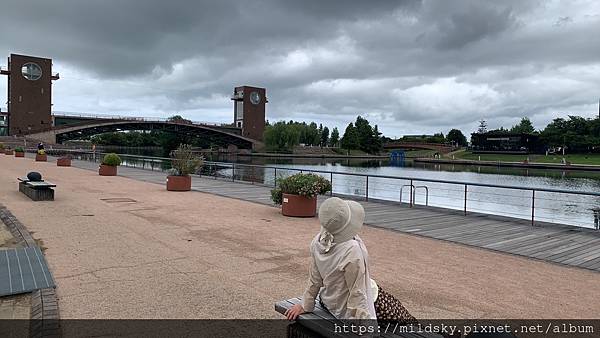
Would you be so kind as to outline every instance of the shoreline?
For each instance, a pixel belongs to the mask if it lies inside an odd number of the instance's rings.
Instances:
[[[291,158],[321,158],[328,159],[326,158],[339,159],[387,159],[390,157],[387,155],[352,155],[330,154],[293,154],[271,153],[237,153],[236,156],[259,157],[268,157]]]
[[[532,163],[497,161],[490,161],[464,160],[457,159],[453,160],[449,159],[439,159],[417,158],[413,160],[416,163],[445,164],[472,165],[473,166],[487,166],[508,167],[528,169],[543,169],[566,170],[591,171],[600,171],[600,165],[572,164],[567,165],[563,164],[542,163],[536,162]]]

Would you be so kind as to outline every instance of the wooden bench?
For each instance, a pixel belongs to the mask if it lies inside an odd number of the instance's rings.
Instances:
[[[31,181],[26,178],[18,178],[19,182],[19,191],[27,196],[34,201],[50,201],[54,200],[54,191],[52,188],[56,187],[56,185],[52,183],[45,181]]]
[[[371,337],[368,335],[360,335],[348,332],[349,326],[343,322],[337,319],[326,310],[322,308],[317,300],[314,311],[309,313],[302,314],[297,318],[296,322],[288,327],[288,338],[297,337],[325,337],[330,338],[353,337]],[[419,333],[402,333],[398,332],[394,333],[388,332],[384,332],[386,327],[381,327],[378,337],[395,338],[443,338],[443,336],[435,334]],[[275,309],[278,313],[283,314],[295,304],[301,304],[301,299],[295,298],[286,300],[275,303]],[[344,332],[344,325],[346,325],[346,332]],[[389,331],[393,330],[390,327]]]

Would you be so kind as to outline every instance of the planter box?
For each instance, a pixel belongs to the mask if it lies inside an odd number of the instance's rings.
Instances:
[[[317,197],[309,198],[298,195],[287,194],[283,193],[282,209],[282,213],[284,216],[299,217],[313,217],[316,215],[317,205]]]
[[[110,166],[102,164],[101,164],[99,168],[99,175],[104,176],[116,176],[117,174],[117,167],[115,166]]]
[[[14,151],[12,150],[4,150],[4,154],[7,155],[13,155],[14,153]]]
[[[14,153],[15,157],[24,157],[24,152],[16,152]]]
[[[191,189],[191,176],[188,175],[184,176],[169,175],[167,178],[167,190],[170,191],[190,191]]]
[[[71,165],[71,159],[69,158],[58,158],[57,161],[57,166],[68,167],[72,166]]]
[[[46,162],[47,160],[47,156],[46,154],[40,155],[42,154],[36,154],[35,161],[40,162]]]

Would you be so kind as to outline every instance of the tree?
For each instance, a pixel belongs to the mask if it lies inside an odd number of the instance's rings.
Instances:
[[[360,144],[359,135],[357,130],[353,123],[349,123],[347,127],[341,140],[341,147],[348,150],[352,150],[359,149]]]
[[[535,130],[531,122],[528,117],[523,117],[520,122],[519,124],[513,126],[510,130],[511,133],[533,133]]]
[[[293,125],[289,125],[284,122],[278,122],[265,128],[264,137],[265,144],[268,150],[272,151],[283,152],[291,152],[295,146],[299,143],[299,139],[300,137],[298,128]]]
[[[332,147],[337,147],[339,142],[339,132],[337,128],[338,127],[334,127],[331,133],[331,135],[329,141],[329,145]]]
[[[361,116],[358,116],[355,123],[355,128],[358,135],[359,145],[358,149],[371,154],[379,152],[382,148],[381,135],[378,130],[371,127],[370,122]]]
[[[483,119],[479,121],[479,126],[477,132],[477,133],[482,134],[487,132],[487,122]]]
[[[378,127],[376,124],[375,127],[373,129],[373,138],[374,136],[373,142],[372,149],[378,152],[382,149],[383,149],[383,144],[382,133],[379,132]]]
[[[191,124],[192,122],[193,121],[184,118],[180,115],[175,115],[170,117],[166,120],[170,122],[183,123]]]
[[[327,146],[329,142],[329,131],[328,127],[325,126],[322,131],[321,134],[321,144],[320,142],[321,147]]]
[[[467,144],[467,140],[464,134],[460,130],[456,129],[451,129],[448,133],[446,137],[446,140],[460,146],[466,146]]]
[[[359,149],[369,153],[371,152],[371,143],[373,140],[373,130],[368,121],[360,116],[356,117],[355,127],[358,135],[359,143]]]
[[[310,146],[315,146],[319,145],[321,138],[321,133],[320,133],[316,123],[315,122],[311,122],[309,126],[307,144],[312,145]]]

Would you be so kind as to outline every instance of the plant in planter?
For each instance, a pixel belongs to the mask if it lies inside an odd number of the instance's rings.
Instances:
[[[319,175],[311,173],[307,174],[300,173],[277,180],[277,187],[271,191],[271,197],[274,203],[282,205],[282,214],[286,216],[301,217],[314,217],[316,213],[317,195],[326,193],[331,191],[331,183],[326,179]]]
[[[24,157],[24,151],[22,147],[17,147],[14,149],[14,153],[15,157]]]
[[[122,163],[121,159],[117,154],[113,153],[110,153],[105,155],[101,164],[99,168],[99,175],[104,176],[116,176],[117,174],[117,167]]]
[[[71,159],[72,161],[71,155],[67,154],[68,155],[61,156],[61,157],[57,159],[57,166],[68,167],[72,166],[71,165]]]
[[[47,161],[47,155],[44,149],[39,149],[36,154],[36,158],[35,159],[36,161],[45,162]]]
[[[191,179],[190,174],[194,174],[203,164],[203,158],[195,155],[192,151],[191,145],[181,144],[176,150],[172,151],[170,155],[172,162],[172,168],[167,178],[167,191],[187,191],[191,190]]]
[[[0,143],[0,153],[4,154],[4,152],[5,148],[3,143]]]

